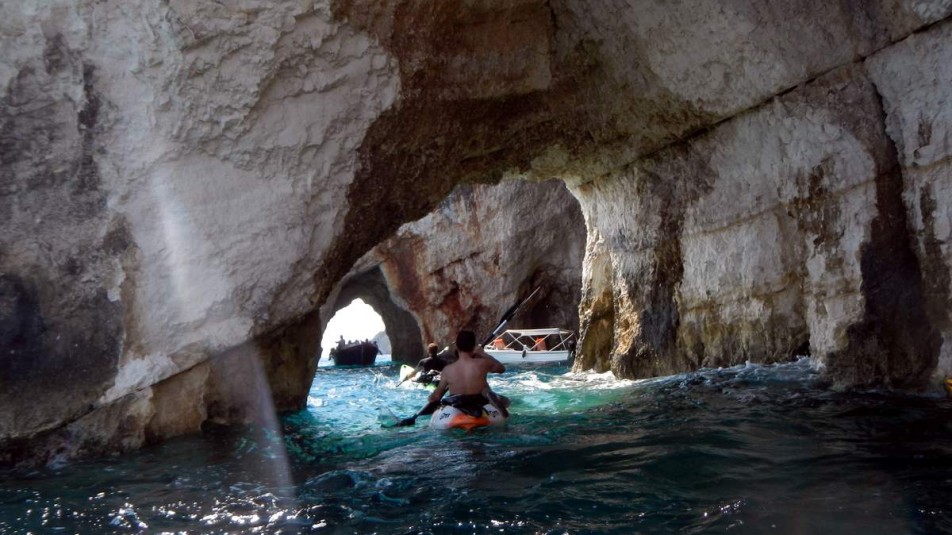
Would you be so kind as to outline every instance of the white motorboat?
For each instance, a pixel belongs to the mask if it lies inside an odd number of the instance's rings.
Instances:
[[[573,332],[556,328],[537,329],[506,330],[483,348],[487,353],[506,365],[514,365],[538,363],[567,363],[574,355],[575,339]]]

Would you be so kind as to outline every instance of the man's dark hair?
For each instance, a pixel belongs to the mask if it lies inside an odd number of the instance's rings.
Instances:
[[[475,349],[476,343],[476,337],[474,331],[463,330],[458,333],[456,340],[456,346],[459,351],[471,352]]]

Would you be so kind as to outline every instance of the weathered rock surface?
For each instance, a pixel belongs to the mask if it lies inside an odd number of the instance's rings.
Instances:
[[[486,331],[516,295],[542,283],[548,295],[524,319],[532,325],[578,323],[582,336],[578,367],[608,369],[629,377],[755,360],[773,361],[808,349],[839,383],[920,388],[937,375],[952,373],[949,310],[950,21],[952,1],[936,0],[716,2],[513,0],[505,2],[251,1],[236,3],[52,0],[0,3],[0,441],[0,460],[79,455],[130,448],[217,422],[270,421],[275,411],[301,407],[315,369],[321,330],[344,295],[374,294],[387,309],[394,352],[418,355],[424,341],[448,338],[462,324]],[[544,261],[564,246],[576,247],[575,223],[543,218],[527,222],[494,195],[510,187],[529,208],[566,192],[532,183],[465,189],[443,202],[460,183],[495,183],[503,179],[563,180],[580,204],[587,232],[580,293],[571,253],[556,264]],[[522,256],[507,246],[531,241],[540,255]]]
[[[460,186],[434,211],[418,221],[403,225],[395,235],[376,247],[356,264],[353,275],[346,277],[334,308],[345,306],[356,297],[361,297],[380,313],[393,343],[393,360],[413,363],[424,355],[424,343],[435,342],[442,347],[452,343],[459,329],[473,329],[480,338],[492,332],[507,309],[538,287],[540,292],[515,316],[509,326],[578,328],[578,309],[586,228],[578,203],[560,181],[538,182],[505,182],[495,186]],[[366,283],[367,277],[375,277],[375,284]],[[412,317],[412,327],[401,327]],[[359,287],[361,295],[351,293]]]
[[[626,173],[579,187],[589,224],[598,231],[597,249],[587,261],[595,272],[586,295],[590,315],[610,308],[614,322],[589,321],[583,353],[603,358],[585,363],[631,376],[655,375],[699,367],[728,365],[749,360],[773,362],[811,351],[842,381],[855,384],[921,385],[935,367],[940,338],[926,316],[918,262],[910,247],[901,195],[902,179],[891,140],[886,136],[879,97],[860,66],[841,68],[766,105],[732,119],[705,134],[636,162]],[[612,338],[612,351],[588,351],[588,345],[601,344]]]
[[[0,421],[0,439],[30,435],[55,428],[84,415],[112,382],[123,342],[123,310],[117,290],[119,266],[133,245],[124,219],[108,208],[108,193],[102,179],[98,156],[98,137],[105,131],[103,102],[93,87],[97,68],[71,47],[70,36],[51,31],[48,37],[38,27],[17,39],[23,46],[11,47],[9,33],[4,35],[4,50],[15,49],[0,71],[0,220],[0,360],[0,406],[4,407]],[[6,25],[17,23],[3,13]]]
[[[952,308],[952,291],[950,285],[952,222],[952,204],[948,203],[952,195],[952,110],[949,91],[952,84],[952,26],[946,23],[932,30],[916,35],[872,57],[866,63],[870,77],[881,95],[886,118],[886,131],[896,145],[903,183],[902,198],[907,210],[907,226],[912,235],[910,244],[917,256],[922,274],[925,311],[929,322],[942,333],[942,343],[936,375],[952,375],[952,324],[949,319]]]
[[[294,330],[315,309],[316,273],[341,225],[358,160],[357,149],[370,123],[398,96],[399,81],[392,58],[366,36],[334,20],[328,7],[294,2],[252,2],[238,6],[185,2],[157,2],[5,3],[0,9],[3,55],[0,80],[3,167],[0,185],[2,295],[17,311],[2,316],[4,367],[1,392],[0,443],[35,436],[134,395],[149,398],[152,387],[226,352],[225,359],[258,358],[275,384],[266,383],[279,408],[298,407],[314,373],[306,376],[316,343],[287,361],[289,344],[318,335]],[[240,410],[252,402],[209,396],[206,387],[180,394],[192,404],[191,413],[241,421],[260,411]],[[224,385],[242,375],[213,365],[207,383]],[[170,419],[158,414],[151,425],[154,438],[182,431],[180,423],[161,429]],[[243,389],[220,387],[214,392],[241,395]],[[75,430],[72,440],[82,444],[85,435]],[[285,396],[283,384],[298,391]]]

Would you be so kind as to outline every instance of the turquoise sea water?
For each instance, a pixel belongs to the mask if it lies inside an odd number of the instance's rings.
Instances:
[[[0,472],[0,533],[714,533],[952,534],[952,402],[939,397],[833,392],[804,361],[769,367],[750,365],[630,383],[598,375],[572,376],[565,367],[514,370],[493,378],[494,389],[511,397],[513,418],[506,429],[441,433],[430,431],[423,417],[411,428],[384,429],[390,412],[407,417],[423,406],[428,390],[396,387],[398,369],[388,363],[361,369],[319,368],[306,411],[284,417],[280,430],[259,429],[174,440],[125,457],[72,463],[38,470]]]

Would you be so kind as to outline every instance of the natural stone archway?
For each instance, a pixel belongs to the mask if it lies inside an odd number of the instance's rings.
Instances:
[[[380,315],[391,343],[392,359],[398,362],[415,362],[423,357],[424,351],[419,327],[414,316],[393,302],[387,283],[378,267],[348,278],[342,287],[335,300],[330,317],[339,310],[347,306],[355,299],[360,299],[369,305]]]
[[[417,318],[424,343],[434,342],[441,346],[451,343],[459,329],[464,327],[486,335],[496,326],[502,313],[517,301],[538,287],[539,293],[513,320],[512,327],[556,327],[577,330],[585,236],[585,224],[579,204],[560,180],[537,181],[511,180],[495,185],[461,185],[442,202],[438,208],[420,220],[403,225],[393,237],[381,243],[360,260],[359,265],[379,267],[395,299]]]
[[[519,293],[546,279],[552,303],[580,302],[581,366],[637,377],[755,359],[778,360],[807,345],[835,380],[913,388],[952,370],[949,110],[952,75],[952,4],[944,0],[658,2],[654,0],[516,0],[504,2],[345,0],[322,2],[49,1],[0,3],[0,306],[0,354],[10,361],[0,372],[0,458],[16,458],[50,436],[69,439],[74,452],[125,449],[194,429],[200,420],[245,421],[264,395],[277,411],[300,406],[316,354],[320,315],[357,261],[390,236],[431,243],[431,233],[400,232],[401,225],[436,210],[467,229],[439,261],[415,257],[414,249],[397,244],[377,263],[396,303],[416,309],[423,339],[445,339],[460,325],[484,331]],[[492,184],[512,178],[564,180],[581,208],[589,238],[583,285],[563,262],[511,256],[479,222],[499,204],[468,184]],[[564,308],[528,310],[525,321],[567,321]],[[498,221],[515,235],[523,230],[523,207]],[[563,244],[542,233],[546,253]]]
[[[787,358],[807,345],[824,365],[844,361],[845,326],[882,317],[885,299],[858,290],[877,283],[865,280],[855,268],[854,254],[869,237],[871,215],[880,207],[866,191],[857,192],[857,174],[876,180],[846,159],[825,170],[803,146],[834,132],[846,130],[840,151],[854,156],[871,151],[877,166],[883,161],[882,111],[865,100],[850,118],[851,95],[825,95],[801,89],[828,74],[860,67],[899,37],[950,15],[950,5],[909,2],[884,2],[817,5],[806,0],[760,7],[739,2],[707,10],[680,4],[521,1],[504,6],[413,3],[390,5],[349,0],[335,3],[336,13],[379,39],[400,61],[406,98],[375,122],[360,150],[364,164],[354,183],[362,201],[395,209],[419,206],[445,190],[447,168],[465,180],[492,180],[510,171],[535,177],[562,176],[583,204],[586,220],[604,234],[612,265],[611,287],[593,288],[592,297],[611,294],[611,307],[581,315],[602,321],[583,345],[582,360],[631,378],[741,362],[751,357],[768,362]],[[919,344],[910,344],[895,333],[877,333],[877,350],[850,345],[847,367],[858,371],[865,356],[901,346],[907,368],[888,366],[863,380],[878,384],[923,384],[938,360],[934,330],[925,325]],[[463,52],[506,68],[503,79],[491,84],[466,69],[447,70]],[[731,242],[732,222],[707,213],[718,208],[729,213],[737,208],[759,222],[746,238]],[[820,168],[818,176],[833,177],[816,192],[791,193],[789,171],[811,175],[804,165]],[[922,309],[917,268],[908,256],[902,263],[902,290]],[[381,176],[389,183],[411,180],[423,194],[403,199],[375,186]],[[781,148],[774,162],[760,161],[738,142],[756,146],[758,136]],[[526,51],[549,60],[548,77],[531,68],[512,69],[522,56],[512,50]],[[792,104],[799,107],[751,126],[744,124],[759,112]],[[749,198],[738,193],[752,184],[777,183],[779,190]],[[838,221],[834,214],[841,188],[853,214]],[[797,215],[767,223],[775,210],[771,197]],[[851,374],[837,365],[834,374],[853,385],[866,373]],[[824,232],[853,236],[840,251]],[[610,342],[610,355],[584,355],[585,347],[602,348]],[[334,250],[346,254],[356,243],[348,238]],[[803,267],[790,260],[800,254],[812,256]],[[927,46],[940,58],[939,35]],[[892,226],[903,227],[901,219],[885,216]],[[419,135],[426,125],[433,125],[432,135]],[[729,140],[736,126],[743,140]],[[848,139],[856,129],[862,130],[856,143]],[[866,296],[881,304],[866,309]],[[720,244],[729,260],[716,258]],[[866,273],[880,269],[867,261]],[[794,49],[781,44],[796,41]]]

